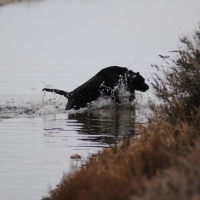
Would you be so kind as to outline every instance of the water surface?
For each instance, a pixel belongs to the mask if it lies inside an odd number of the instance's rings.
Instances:
[[[102,68],[113,65],[124,66],[148,78],[151,72],[151,63],[163,64],[158,55],[170,55],[169,50],[176,50],[179,36],[183,33],[193,30],[199,20],[200,0],[191,1],[181,0],[158,1],[114,0],[44,0],[42,1],[32,1],[9,4],[0,8],[0,151],[0,199],[12,200],[39,199],[48,192],[49,187],[54,188],[59,182],[64,172],[69,172],[77,162],[70,159],[71,154],[80,154],[85,161],[88,156],[112,144],[117,144],[121,138],[129,134],[134,136],[136,124],[147,122],[145,117],[147,96],[152,94],[151,88],[147,93],[137,93],[137,99],[131,104],[117,107],[107,99],[100,99],[94,103],[90,109],[83,109],[79,111],[63,111],[68,100],[52,93],[43,93],[42,88],[49,87],[71,91],[92,77]]]

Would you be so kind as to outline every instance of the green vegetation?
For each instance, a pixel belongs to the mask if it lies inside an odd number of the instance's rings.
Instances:
[[[81,200],[98,200],[113,199],[117,200],[148,199],[200,199],[200,143],[199,139],[200,133],[200,60],[200,31],[196,30],[191,40],[186,36],[181,39],[182,45],[177,53],[177,58],[166,58],[166,66],[162,66],[152,65],[159,71],[153,75],[152,86],[160,104],[156,105],[151,99],[150,104],[150,109],[154,112],[147,127],[140,127],[138,131],[142,136],[138,139],[124,139],[119,146],[114,146],[91,157],[85,166],[73,174],[66,175],[56,189],[50,192],[50,198],[42,198],[45,200],[62,200],[66,199]]]

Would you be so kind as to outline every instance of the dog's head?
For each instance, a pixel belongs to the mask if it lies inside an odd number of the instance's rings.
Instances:
[[[143,92],[147,91],[149,88],[149,86],[145,83],[145,79],[139,74],[139,72],[136,73],[131,70],[128,70],[126,73],[127,80],[126,78],[127,89],[128,91],[133,92],[135,90],[137,90]]]

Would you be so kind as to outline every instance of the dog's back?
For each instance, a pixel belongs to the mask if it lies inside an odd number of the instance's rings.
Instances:
[[[100,87],[103,84],[111,89],[113,89],[115,85],[119,78],[119,75],[124,75],[124,74],[127,70],[127,68],[118,67],[116,66],[111,66],[113,67],[108,67],[103,69],[99,72],[93,77],[83,84],[68,94],[68,103],[66,106],[66,110],[73,109],[71,108],[78,109],[85,107],[88,103],[97,99],[98,99],[101,94]]]

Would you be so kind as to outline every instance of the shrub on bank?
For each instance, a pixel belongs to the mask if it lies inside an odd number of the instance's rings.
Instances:
[[[162,104],[158,108],[151,100],[151,107],[154,112],[162,119],[170,121],[171,123],[175,123],[180,120],[186,120],[191,121],[193,116],[196,115],[197,108],[199,107],[200,103],[199,98],[200,100],[200,31],[198,28],[191,38],[185,36],[180,39],[181,45],[178,51],[174,53],[178,56],[175,59],[170,57],[165,59],[166,63],[166,66],[151,65],[157,69],[157,73],[154,73],[152,84],[156,97],[160,100]]]
[[[78,199],[89,200],[98,199],[102,200],[107,199],[114,199],[119,200],[141,198],[156,195],[159,197],[159,190],[164,196],[165,188],[171,190],[171,182],[177,186],[177,194],[175,194],[176,190],[170,192],[177,196],[183,188],[179,188],[178,181],[174,179],[174,172],[184,173],[185,178],[190,180],[185,180],[184,187],[188,186],[193,189],[195,194],[197,194],[197,186],[195,182],[194,189],[192,185],[186,185],[187,181],[192,181],[200,183],[199,180],[193,180],[195,176],[190,177],[185,168],[180,168],[183,159],[186,164],[189,156],[193,161],[196,157],[197,154],[200,158],[200,151],[197,152],[193,158],[193,154],[188,156],[189,152],[193,152],[195,148],[195,140],[190,135],[191,129],[196,134],[200,133],[193,126],[186,123],[175,126],[163,120],[159,125],[149,127],[141,130],[141,139],[127,139],[121,142],[120,146],[114,146],[97,154],[89,159],[85,167],[73,174],[66,175],[56,190],[50,191],[51,197],[43,199],[50,200]],[[189,161],[189,167],[192,171],[192,162]],[[161,192],[157,187],[157,184],[161,188]],[[200,174],[200,169],[195,173]],[[156,188],[157,190],[151,191]],[[197,164],[195,168],[197,170]]]
[[[177,59],[172,59],[168,58],[170,62],[166,61],[167,67],[153,65],[164,74],[155,74],[152,83],[153,88],[156,96],[162,102],[159,106],[154,104],[151,100],[150,106],[154,114],[148,126],[139,130],[141,136],[140,139],[129,138],[122,141],[119,146],[114,146],[97,154],[89,159],[85,166],[73,174],[66,175],[56,189],[51,191],[49,198],[42,198],[45,200],[62,200],[66,199],[81,200],[97,200],[114,199],[118,200],[145,199],[200,199],[200,170],[199,166],[200,162],[200,143],[199,139],[200,131],[199,127],[200,115],[199,101],[200,93],[200,33],[197,29],[192,40],[185,36],[181,40],[182,46],[177,53]]]

